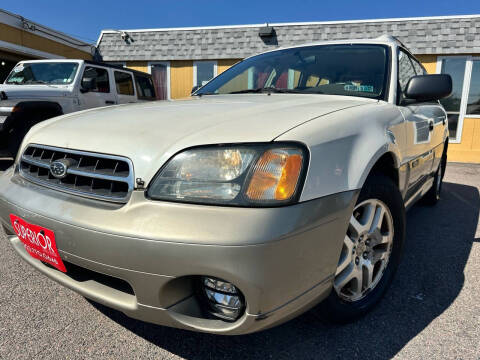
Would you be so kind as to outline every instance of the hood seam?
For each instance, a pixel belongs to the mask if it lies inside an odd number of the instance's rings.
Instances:
[[[284,135],[292,130],[309,122],[317,119],[327,115],[331,114],[348,109],[361,106],[367,105],[370,103],[361,103],[363,104],[359,104],[348,106],[344,108],[334,110],[330,112],[325,113],[318,116],[316,116],[310,119],[300,123],[274,137],[271,141],[275,141],[280,137]]]

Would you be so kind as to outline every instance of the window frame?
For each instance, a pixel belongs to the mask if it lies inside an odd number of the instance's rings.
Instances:
[[[200,63],[213,63],[214,67],[213,76],[209,81],[216,77],[218,74],[218,61],[216,60],[201,60],[197,61],[194,61],[193,64],[193,87],[198,86],[199,88],[203,86],[204,85],[198,85],[197,82],[197,64]]]
[[[476,61],[480,61],[480,56],[470,56],[469,61],[468,59],[467,63],[470,62],[470,65],[465,65],[467,66],[466,71],[470,72],[469,73],[468,85],[465,103],[466,101],[465,109],[465,117],[470,118],[476,119],[480,119],[480,114],[467,114],[466,109],[468,105],[468,99],[470,94],[472,74],[473,68],[473,62]]]
[[[157,65],[165,65],[167,68],[167,100],[171,100],[171,68],[170,61],[150,61],[152,62],[148,62],[147,67],[148,65],[148,74],[152,75],[152,66]]]
[[[414,76],[418,75],[416,72],[415,65],[414,67],[412,56],[407,49],[406,49],[402,47],[398,47],[397,52],[396,64],[397,68],[397,100],[396,102],[399,106],[404,98],[404,89],[402,89],[402,87],[400,83],[400,53],[404,52],[404,54],[407,58],[413,70]],[[410,78],[404,86],[408,85],[408,81],[412,78]]]
[[[457,128],[456,138],[449,138],[450,143],[462,143],[463,128],[464,118],[480,118],[480,115],[470,115],[466,113],[471,81],[472,69],[474,60],[480,60],[480,57],[469,55],[455,55],[451,56],[437,56],[436,73],[441,74],[443,60],[448,59],[465,59],[465,68],[462,91]]]
[[[151,77],[144,75],[138,75],[134,73],[133,72],[133,76],[134,78],[136,91],[138,100],[151,101],[155,101],[156,99],[156,90],[154,85],[153,80]],[[144,91],[143,90],[139,84],[138,78],[150,79],[154,92],[154,96],[152,97],[148,97],[141,95]]]
[[[92,68],[99,69],[106,71],[107,75],[107,80],[109,88],[109,92],[103,92],[90,90],[89,92],[91,92],[97,94],[113,94],[112,87],[112,77],[109,71],[109,67],[104,67],[91,64],[85,64],[82,70],[81,71],[81,76],[79,76],[79,86],[81,87],[85,73],[88,68]]]
[[[115,86],[115,92],[117,96],[132,97],[137,97],[137,91],[136,86],[135,79],[132,72],[126,71],[121,70],[123,69],[112,68],[113,81]],[[132,83],[133,94],[123,94],[118,91],[117,85],[117,81],[115,75],[116,72],[126,74],[130,76]]]

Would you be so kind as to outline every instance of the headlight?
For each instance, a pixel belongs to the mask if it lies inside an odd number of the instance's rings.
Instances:
[[[301,187],[306,167],[307,153],[303,146],[295,144],[278,144],[203,147],[186,150],[173,157],[160,171],[150,185],[147,194],[151,199],[195,203],[215,204],[245,206],[271,206],[290,203],[296,199]]]

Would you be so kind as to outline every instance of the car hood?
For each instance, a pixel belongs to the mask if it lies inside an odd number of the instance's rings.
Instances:
[[[8,98],[7,101],[21,99],[26,99],[51,97],[66,96],[71,92],[71,90],[68,85],[20,85],[4,84],[0,84],[0,91],[4,91]],[[0,101],[0,105],[2,105],[2,101]]]
[[[240,95],[222,95],[198,97],[176,101],[163,101],[99,108],[62,116],[39,124],[29,133],[24,143],[33,143],[86,151],[124,156],[132,159],[135,169],[135,178],[141,178],[148,183],[162,165],[177,152],[186,148],[198,145],[255,142],[270,142],[280,135],[305,122],[329,113],[355,106],[371,103],[373,100],[339,96],[284,94],[244,94]]]

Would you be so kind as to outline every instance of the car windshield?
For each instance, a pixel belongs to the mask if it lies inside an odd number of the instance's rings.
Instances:
[[[355,44],[325,45],[292,48],[270,52],[249,58],[237,64],[214,79],[197,91],[194,95],[205,95],[266,92],[326,94],[356,96],[381,99],[385,97],[388,69],[388,55],[387,46],[383,45]]]
[[[69,84],[74,80],[78,67],[78,63],[60,62],[43,62],[39,63],[20,63],[13,69],[5,82],[7,84],[36,84],[59,85]]]

